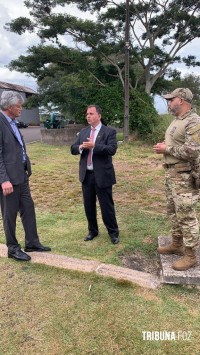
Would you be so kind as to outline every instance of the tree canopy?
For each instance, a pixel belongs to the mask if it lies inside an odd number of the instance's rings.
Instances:
[[[62,55],[63,45],[63,36],[68,35],[73,39],[74,43],[79,51],[85,50],[90,57],[98,58],[103,63],[110,64],[114,68],[114,73],[124,86],[124,63],[123,54],[124,50],[125,10],[125,2],[110,0],[28,0],[24,3],[30,11],[31,19],[20,17],[6,25],[8,30],[21,34],[26,31],[36,32],[42,41],[49,40],[59,47]],[[200,65],[200,61],[196,60],[195,55],[190,54],[186,57],[181,57],[179,53],[181,49],[193,40],[200,37],[200,0],[129,0],[130,18],[130,65],[137,74],[130,77],[130,86],[135,89],[138,85],[143,84],[146,92],[151,93],[156,82],[160,78],[169,73],[173,75],[173,71],[169,71],[171,63],[184,62],[186,66],[191,66]],[[96,18],[82,20],[68,14],[66,5],[74,4],[83,12],[90,11]],[[13,61],[10,66],[16,69],[18,61]],[[24,61],[23,55],[19,60]],[[64,11],[59,10],[61,6]],[[101,79],[97,77],[97,81]]]
[[[18,71],[29,73],[38,80],[41,103],[47,105],[51,102],[70,114],[81,116],[85,105],[90,104],[92,99],[96,102],[101,99],[107,113],[113,117],[118,116],[123,121],[123,93],[125,74],[124,52],[125,42],[126,2],[117,0],[25,0],[25,5],[29,10],[31,18],[19,17],[5,26],[10,31],[20,34],[27,32],[36,32],[40,39],[40,44],[28,48],[27,55],[22,55],[16,60],[11,61],[9,67]],[[129,52],[130,56],[130,95],[135,101],[130,108],[130,112],[134,112],[134,121],[129,123],[134,129],[136,121],[140,127],[140,117],[135,115],[141,115],[141,110],[136,110],[136,103],[144,105],[145,99],[143,94],[159,93],[170,87],[169,77],[175,82],[180,79],[180,72],[176,69],[172,69],[171,64],[184,62],[186,66],[199,66],[200,63],[193,54],[181,57],[181,50],[194,39],[200,37],[200,0],[129,0],[130,26]],[[68,5],[76,5],[79,10],[85,13],[85,19],[70,15]],[[156,113],[150,109],[150,117]]]

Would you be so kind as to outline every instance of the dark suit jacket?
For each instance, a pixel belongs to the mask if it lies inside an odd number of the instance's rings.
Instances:
[[[3,114],[0,111],[0,184],[6,181],[10,181],[14,185],[18,185],[24,182],[24,172],[23,155],[22,148],[9,123]],[[31,174],[31,167],[29,159],[27,155],[27,172],[29,177]],[[25,144],[21,135],[25,150],[26,152]]]
[[[105,188],[112,185],[116,183],[115,174],[113,165],[112,161],[112,157],[116,152],[117,149],[116,132],[115,130],[109,127],[102,125],[95,142],[95,146],[93,150],[93,167],[95,176],[95,180],[99,188]],[[71,147],[71,153],[74,155],[80,154],[79,150],[79,146],[90,137],[90,131],[91,129],[89,125],[88,127],[81,130],[75,142]],[[79,178],[82,183],[85,178],[86,174],[87,164],[88,149],[84,149],[80,157],[79,168]]]

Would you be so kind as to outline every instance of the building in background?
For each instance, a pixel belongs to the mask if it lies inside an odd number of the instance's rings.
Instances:
[[[16,91],[20,93],[24,99],[26,102],[26,100],[29,96],[36,95],[37,95],[37,92],[27,87],[3,82],[0,81],[0,96],[3,90],[4,91],[6,90],[11,91]],[[40,125],[39,107],[35,107],[35,108],[29,109],[24,108],[20,117],[18,119],[28,124],[29,125]]]

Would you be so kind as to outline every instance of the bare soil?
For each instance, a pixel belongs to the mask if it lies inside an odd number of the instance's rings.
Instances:
[[[159,259],[158,259],[154,256],[145,256],[138,252],[134,253],[129,253],[123,254],[120,258],[121,261],[123,266],[131,269],[156,275],[160,274],[161,267]]]

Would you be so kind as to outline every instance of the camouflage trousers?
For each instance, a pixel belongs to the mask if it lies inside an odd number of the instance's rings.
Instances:
[[[192,181],[191,177],[189,173],[177,173],[175,169],[166,169],[166,180],[165,187],[166,185],[167,208],[167,212],[170,218],[172,225],[172,237],[178,237],[183,238],[183,242],[185,246],[189,247],[193,247],[198,244],[199,234],[199,224],[196,215],[195,207],[199,197],[199,191],[193,188]]]

